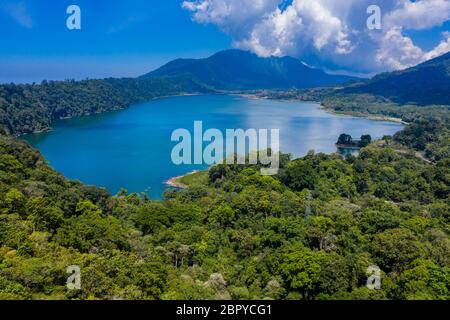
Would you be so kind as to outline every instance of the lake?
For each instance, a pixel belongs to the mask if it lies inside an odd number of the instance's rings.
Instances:
[[[193,170],[204,169],[208,166],[183,165],[179,167],[171,162],[171,152],[176,143],[171,141],[172,132],[180,127],[192,130],[194,121],[203,121],[203,129],[216,128],[225,132],[226,129],[275,129],[280,128],[280,148],[282,152],[291,153],[296,157],[304,156],[309,150],[328,153],[336,152],[335,143],[341,133],[347,133],[358,139],[362,134],[369,134],[376,139],[386,135],[392,135],[403,128],[402,124],[332,114],[322,110],[318,104],[314,103],[261,100],[227,95],[204,95],[167,98],[134,105],[128,109],[109,113],[56,121],[53,131],[29,135],[24,138],[41,152],[55,169],[71,179],[76,179],[88,184],[107,188],[113,195],[123,188],[131,192],[146,192],[152,199],[160,199],[166,187],[164,182],[172,177],[182,175]]]

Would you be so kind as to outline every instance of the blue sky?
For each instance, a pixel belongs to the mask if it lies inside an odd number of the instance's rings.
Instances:
[[[299,58],[309,64],[337,73],[370,75],[378,72],[405,68],[450,50],[450,0],[345,0],[258,0],[192,0],[186,1],[172,0],[0,0],[0,82],[30,82],[44,79],[91,78],[135,76],[145,73],[173,59],[181,57],[204,57],[220,50],[234,47],[252,51],[261,56],[278,55],[289,55]],[[374,3],[380,6],[383,16],[383,30],[370,32],[366,30],[367,6]],[[82,30],[69,31],[66,27],[66,9],[71,3],[81,7],[82,21]]]
[[[18,1],[0,0],[0,82],[19,81],[39,81],[44,78],[53,79],[117,76],[135,76],[146,72],[172,59],[180,57],[201,57],[231,47],[231,39],[212,25],[205,26],[192,22],[189,12],[181,8],[181,2],[174,0],[70,0],[30,0]],[[66,26],[66,8],[72,4],[76,4],[81,8],[82,22],[82,29],[69,31]]]

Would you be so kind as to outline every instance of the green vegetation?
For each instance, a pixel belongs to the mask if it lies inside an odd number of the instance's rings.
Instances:
[[[435,104],[450,105],[450,92],[448,88],[450,87],[450,52],[441,56],[411,68],[404,70],[393,72],[380,74],[369,80],[357,83],[347,86],[340,91],[346,94],[363,93],[383,97],[397,103],[404,104],[430,105]]]
[[[340,135],[336,144],[340,147],[362,148],[367,147],[372,141],[372,137],[369,135],[362,135],[360,139],[361,140],[354,140],[351,135],[345,134],[345,133]]]
[[[18,135],[51,129],[54,119],[88,115],[126,108],[131,104],[156,98],[187,93],[217,92],[213,89],[231,90],[289,88],[293,87],[300,88],[338,83],[352,78],[326,75],[321,71],[307,68],[297,60],[288,57],[282,58],[261,59],[247,52],[231,50],[219,53],[207,59],[199,60],[176,60],[152,73],[139,78],[133,78],[74,81],[44,81],[40,84],[17,85],[13,84],[0,85],[0,133]],[[297,99],[307,101],[320,101],[326,108],[342,113],[363,116],[372,116],[388,118],[397,118],[409,123],[415,122],[420,118],[430,119],[430,115],[442,122],[449,119],[450,53],[403,71],[383,74],[366,81],[351,81],[340,87],[333,87],[276,91],[257,91],[252,93],[273,99]]]
[[[392,147],[398,143],[389,138],[362,149],[359,156],[343,159],[339,156],[310,153],[302,159],[293,160],[282,154],[280,175],[272,177],[261,176],[259,166],[235,166],[219,165],[205,172],[188,175],[183,182],[191,186],[185,191],[166,191],[164,201],[150,201],[143,195],[122,193],[111,197],[106,191],[67,180],[49,167],[39,154],[25,143],[10,137],[0,137],[0,299],[263,299],[450,299],[449,179],[450,169],[448,155],[432,165],[408,155],[399,153]],[[67,277],[66,268],[71,265],[80,265],[82,274],[82,291],[68,291],[65,286]],[[366,289],[367,267],[375,264],[382,268],[382,290]],[[415,130],[405,130],[401,135],[405,140],[414,139]]]
[[[134,103],[145,101],[166,96],[188,93],[207,92],[207,88],[199,84],[188,75],[173,77],[165,77],[149,79],[130,79],[132,78],[74,81],[44,81],[40,84],[25,84],[21,85],[11,84],[0,85],[0,133],[18,135],[51,129],[52,122],[56,119],[88,115],[122,109]]]
[[[361,138],[358,143],[358,146],[362,148],[366,147],[372,142],[372,138],[371,135],[362,135]]]
[[[203,186],[207,184],[208,182],[208,172],[206,171],[199,171],[197,172],[193,172],[186,175],[180,178],[179,179],[178,181],[183,184],[187,186]]]
[[[219,52],[208,58],[202,59],[178,59],[174,60],[154,71],[142,76],[143,79],[165,76],[176,76],[189,74],[202,83],[209,87],[219,90],[244,90],[285,88],[308,88],[322,86],[334,85],[356,79],[348,76],[334,75],[330,75],[319,69],[308,67],[299,60],[291,57],[272,57],[262,58],[251,52],[234,49]]]
[[[333,112],[342,114],[372,118],[378,120],[401,121],[408,125],[406,129],[396,134],[392,139],[388,139],[394,149],[401,149],[406,146],[417,151],[421,157],[435,162],[450,157],[449,145],[450,133],[450,105],[432,105],[428,106],[408,105],[401,105],[393,102],[383,97],[369,94],[343,94],[341,89],[327,88],[323,89],[298,90],[292,90],[284,92],[260,92],[255,94],[272,99],[287,99],[309,101],[320,101],[324,108]],[[361,140],[365,140],[369,137],[361,137]],[[363,146],[369,141],[363,141]],[[393,141],[399,145],[392,145]]]
[[[441,56],[414,67],[405,70],[380,74],[368,80],[349,82],[341,86],[332,88],[315,88],[311,89],[267,92],[262,94],[270,98],[297,99],[308,101],[319,101],[324,102],[325,106],[333,107],[339,111],[343,111],[364,114],[389,114],[394,117],[400,118],[408,114],[414,116],[415,111],[411,112],[414,106],[426,107],[443,105],[449,107],[450,101],[450,53]],[[404,112],[400,109],[410,109]]]
[[[340,145],[351,145],[353,144],[353,140],[352,136],[351,136],[347,134],[341,134],[338,139],[337,144]]]
[[[25,143],[10,136],[0,134],[0,299],[316,299],[450,299],[450,114],[448,106],[398,105],[393,98],[366,92],[344,92],[338,88],[263,92],[268,98],[287,98],[321,101],[325,107],[338,112],[357,115],[398,118],[410,124],[402,132],[372,143],[367,135],[361,138],[362,148],[357,157],[310,153],[301,159],[291,159],[289,155],[281,155],[281,167],[278,176],[260,176],[260,165],[237,166],[223,165],[179,179],[190,188],[182,191],[168,190],[163,201],[150,201],[145,195],[121,193],[112,197],[107,191],[68,180],[50,168],[40,154]],[[90,80],[79,82],[45,82],[39,85],[0,85],[0,132],[15,135],[49,129],[53,119],[90,114],[123,108],[134,102],[185,92],[206,91],[205,87],[187,76],[179,78]],[[73,265],[81,266],[82,289],[74,292],[66,289],[66,268]],[[382,269],[382,290],[369,290],[366,286],[367,270],[373,264]],[[447,85],[441,97],[444,101],[449,93]],[[430,90],[427,102],[436,91]],[[390,78],[385,74],[377,80]]]

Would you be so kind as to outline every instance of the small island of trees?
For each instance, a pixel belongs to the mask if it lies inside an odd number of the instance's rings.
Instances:
[[[339,148],[356,148],[358,149],[366,147],[372,142],[372,138],[371,135],[366,134],[361,136],[360,140],[354,140],[351,135],[349,135],[344,133],[340,135],[336,144]]]

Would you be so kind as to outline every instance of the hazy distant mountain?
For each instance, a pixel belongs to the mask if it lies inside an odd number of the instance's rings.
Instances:
[[[358,82],[342,90],[345,93],[366,93],[385,97],[395,102],[403,104],[411,103],[423,105],[438,104],[450,105],[450,52],[439,57],[405,70],[381,74],[370,80]]]
[[[178,59],[168,63],[160,68],[141,77],[142,78],[151,78],[184,74],[191,74],[199,81],[215,89],[230,90],[259,89],[266,89],[307,88],[340,84],[356,78],[346,76],[332,75],[328,74],[321,70],[312,68],[306,65],[299,60],[291,57],[279,57],[262,58],[250,52],[238,50],[225,50],[205,59]]]

